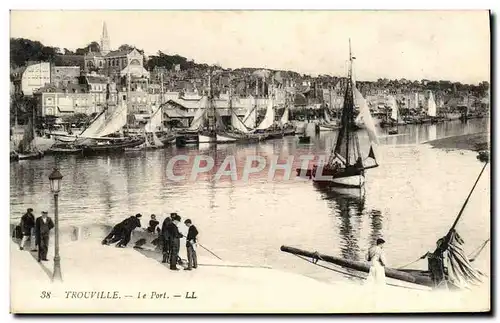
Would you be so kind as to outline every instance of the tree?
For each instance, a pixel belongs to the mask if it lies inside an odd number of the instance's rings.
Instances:
[[[90,43],[85,47],[76,49],[75,54],[78,55],[84,55],[88,53],[89,53],[90,49],[93,52],[100,52],[100,46],[98,42],[94,41],[93,41]]]
[[[57,54],[57,48],[45,46],[38,41],[33,41],[28,39],[20,38],[10,38],[10,63],[12,67],[24,66],[30,61],[43,61],[54,62]]]
[[[123,44],[119,46],[118,50],[122,51],[125,50],[132,50],[136,47],[128,44]]]

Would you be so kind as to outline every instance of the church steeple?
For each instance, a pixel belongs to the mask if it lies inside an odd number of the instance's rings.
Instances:
[[[102,55],[105,55],[109,53],[110,51],[110,40],[108,34],[106,23],[107,22],[103,22],[103,28],[102,32],[101,41],[100,47]]]

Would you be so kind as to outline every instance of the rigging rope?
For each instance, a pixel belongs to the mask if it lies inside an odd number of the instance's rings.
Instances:
[[[469,261],[472,262],[476,259],[487,244],[490,240],[491,239],[487,239],[484,243],[474,250],[469,256]],[[474,254],[475,254],[473,258],[472,255]]]
[[[477,258],[486,245],[490,240],[491,239],[487,239],[487,240],[477,247],[469,256],[469,261],[472,262]],[[398,269],[403,269],[417,262],[426,258],[428,254],[427,252],[426,254],[407,264],[399,267],[396,268]],[[471,256],[474,254],[474,257]]]

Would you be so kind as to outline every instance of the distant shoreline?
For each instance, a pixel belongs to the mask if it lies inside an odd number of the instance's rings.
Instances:
[[[471,134],[461,135],[438,139],[426,142],[426,144],[430,144],[433,148],[448,149],[468,150],[477,152],[487,150],[489,151],[490,147],[489,140],[489,132],[480,132]]]

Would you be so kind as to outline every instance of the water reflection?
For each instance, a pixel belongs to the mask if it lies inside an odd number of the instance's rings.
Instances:
[[[362,218],[365,208],[365,192],[363,188],[359,189],[354,189],[338,188],[315,182],[314,186],[322,195],[323,199],[327,200],[332,212],[339,220],[339,229],[341,241],[340,252],[343,258],[353,260],[360,260],[362,257],[359,244]]]

